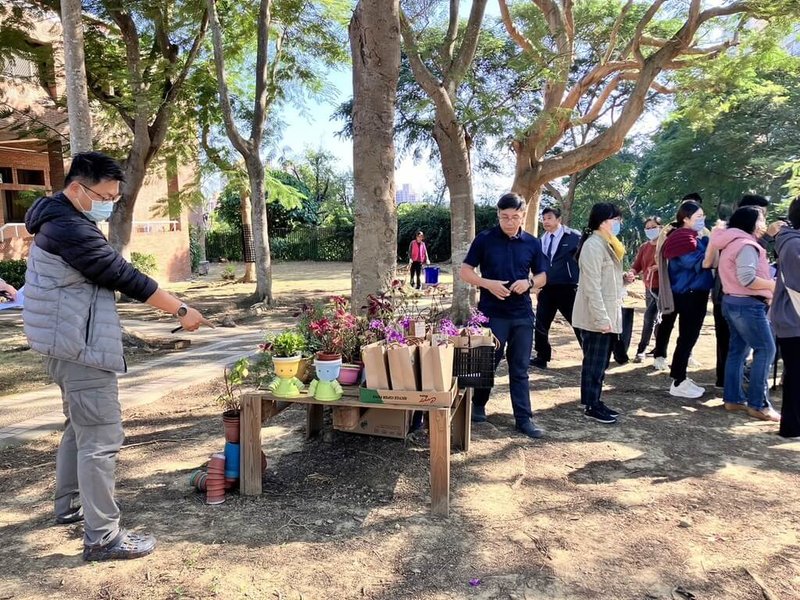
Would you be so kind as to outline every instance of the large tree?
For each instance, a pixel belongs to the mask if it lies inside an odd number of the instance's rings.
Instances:
[[[352,112],[354,171],[354,206],[355,222],[352,281],[352,306],[357,308],[364,304],[368,295],[388,290],[395,273],[397,228],[394,173],[395,164],[394,125],[395,102],[400,62],[400,24],[398,0],[359,0],[350,22],[349,31],[353,69],[353,108]]]
[[[601,3],[575,3],[571,0],[532,0],[533,22],[537,25],[524,30],[505,0],[499,0],[502,19],[510,36],[531,59],[549,68],[549,74],[542,88],[542,107],[523,132],[516,136],[512,144],[516,162],[512,189],[525,197],[529,204],[527,229],[536,231],[541,189],[546,183],[582,170],[617,152],[621,147],[627,134],[645,110],[646,100],[653,90],[663,89],[666,82],[658,79],[665,73],[695,67],[723,53],[737,43],[737,34],[756,16],[767,17],[790,8],[792,1],[712,2],[692,0],[684,4],[665,0],[613,2],[614,16],[594,22],[592,51],[587,53],[576,45],[575,11]],[[606,127],[598,134],[579,146],[557,154],[552,152],[571,128],[600,120],[609,98],[629,81],[630,89],[617,111],[605,117]],[[579,102],[588,95],[594,98],[589,111],[582,116],[576,113]],[[712,43],[702,45],[708,38],[716,38]]]
[[[127,155],[123,160],[126,180],[123,186],[123,197],[117,205],[110,221],[109,238],[112,245],[124,254],[128,253],[132,230],[134,208],[149,168],[169,138],[178,131],[187,132],[187,123],[178,123],[175,111],[182,98],[186,82],[204,39],[207,23],[206,13],[196,0],[179,0],[175,2],[163,0],[132,0],[123,4],[113,0],[97,0],[84,7],[85,43],[88,88],[92,96],[110,111],[129,130]],[[193,146],[185,142],[177,146]]]
[[[272,303],[272,275],[265,201],[265,169],[261,155],[267,116],[275,103],[286,97],[295,85],[322,85],[314,69],[321,62],[333,67],[343,60],[344,54],[338,43],[339,26],[343,24],[343,8],[337,0],[326,0],[313,5],[295,0],[261,0],[254,5],[224,5],[225,12],[221,12],[222,2],[207,0],[212,32],[215,70],[223,122],[230,142],[243,158],[249,181],[252,207],[252,233],[256,264],[256,300]],[[245,111],[250,132],[246,138],[241,132],[237,120],[242,115],[235,110],[226,70],[226,57],[238,55],[249,47],[254,23],[256,43],[252,109]],[[224,39],[223,31],[229,35]],[[223,29],[222,18],[226,24]]]
[[[465,26],[459,21],[459,0],[450,0],[447,32],[438,48],[436,66],[430,69],[425,63],[418,47],[417,36],[408,17],[403,12],[400,19],[404,48],[416,80],[433,103],[435,110],[433,137],[437,143],[443,173],[450,197],[451,221],[451,262],[455,267],[461,264],[475,235],[474,201],[470,155],[471,144],[465,128],[456,112],[456,97],[458,89],[465,77],[475,55],[487,0],[473,0],[470,16]],[[452,311],[458,321],[465,321],[474,302],[474,289],[454,275]]]

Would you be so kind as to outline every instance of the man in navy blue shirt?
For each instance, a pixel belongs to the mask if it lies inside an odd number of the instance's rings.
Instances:
[[[537,296],[537,302],[534,344],[535,357],[531,359],[530,365],[545,369],[552,356],[552,349],[548,338],[550,328],[558,310],[571,325],[573,307],[577,291],[579,268],[575,257],[581,236],[579,232],[562,225],[560,208],[547,206],[542,212],[542,223],[545,233],[542,238],[542,243],[547,262],[547,284]],[[581,344],[581,334],[575,329],[575,336]]]
[[[539,289],[545,285],[547,263],[539,240],[523,230],[526,208],[525,199],[514,193],[507,193],[498,200],[497,209],[499,225],[478,234],[473,241],[460,269],[460,276],[463,281],[480,288],[479,310],[489,318],[489,326],[500,343],[495,359],[495,367],[499,363],[505,350],[509,371],[511,401],[517,430],[532,438],[541,438],[544,432],[532,421],[528,371],[534,327],[534,316],[530,294],[532,289]],[[486,421],[485,406],[489,398],[490,389],[479,389],[474,392],[472,420],[477,422]],[[475,270],[480,268],[480,276]]]

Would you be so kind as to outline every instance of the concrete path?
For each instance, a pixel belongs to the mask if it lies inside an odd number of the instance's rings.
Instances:
[[[252,327],[218,328],[214,329],[204,328],[194,333],[179,332],[176,336],[193,342],[188,349],[153,359],[144,364],[133,367],[119,379],[121,400],[123,409],[152,402],[187,387],[208,382],[221,376],[224,367],[243,357],[254,353],[265,336],[264,324]],[[13,410],[17,407],[24,407],[29,415],[32,411],[36,416],[0,429],[0,448],[25,442],[63,428],[64,422],[60,390],[54,384],[36,391],[0,398],[0,409]],[[169,337],[173,322],[162,322],[123,320],[123,326],[145,336],[165,338]],[[271,324],[276,329],[281,326],[277,323]]]

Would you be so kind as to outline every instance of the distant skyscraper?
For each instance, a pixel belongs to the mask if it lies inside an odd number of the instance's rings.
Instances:
[[[406,183],[401,186],[396,192],[396,204],[401,204],[406,203],[413,204],[418,203],[417,195],[413,189],[410,185]]]

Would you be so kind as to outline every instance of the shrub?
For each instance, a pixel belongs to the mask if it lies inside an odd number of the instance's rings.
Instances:
[[[158,269],[155,255],[135,252],[131,252],[131,262],[134,267],[141,272],[147,275],[152,275],[156,273]]]
[[[223,270],[220,277],[224,280],[235,280],[236,276],[235,267],[231,265],[227,265]]]
[[[2,279],[17,289],[23,286],[25,282],[26,262],[25,260],[6,260],[4,261],[0,261],[0,279]]]
[[[202,250],[201,244],[203,243],[203,231],[196,227],[189,225],[189,245],[191,269],[192,273],[197,272],[201,260]]]

